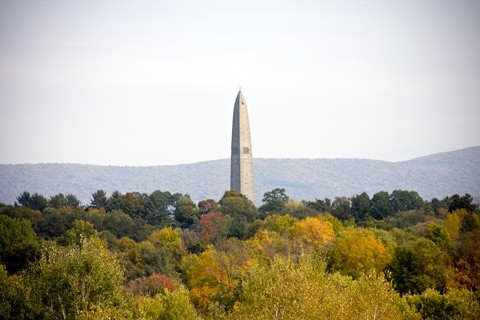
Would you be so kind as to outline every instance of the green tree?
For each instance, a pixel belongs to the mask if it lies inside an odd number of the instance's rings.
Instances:
[[[351,210],[354,215],[357,222],[360,221],[367,219],[370,215],[371,207],[371,201],[367,193],[365,192],[364,192],[359,195],[356,195],[351,198]]]
[[[126,236],[130,237],[136,241],[141,241],[147,239],[149,234],[153,231],[153,227],[148,225],[143,219],[137,217],[133,218],[125,213],[121,211],[116,210],[106,214],[102,219],[96,228],[99,230],[107,230],[111,232],[119,238]]]
[[[290,199],[286,193],[284,188],[276,188],[272,190],[265,193],[264,192],[264,196],[262,200],[263,203],[267,203],[272,200],[279,200],[284,203],[288,202]]]
[[[433,211],[436,215],[440,215],[441,214],[441,210],[446,210],[448,207],[447,201],[445,200],[449,198],[447,196],[447,198],[440,200],[436,198],[432,198],[432,199],[430,202],[431,207]]]
[[[17,197],[17,201],[24,207],[27,207],[36,210],[42,211],[47,207],[48,203],[48,201],[43,195],[36,193],[32,195],[28,192],[24,191],[21,195]]]
[[[52,196],[49,200],[49,206],[50,206],[56,209],[60,209],[61,207],[69,205],[68,204],[68,202],[64,194],[60,193],[59,194]]]
[[[246,232],[248,223],[252,222],[258,218],[258,212],[256,208],[252,202],[247,198],[243,195],[237,192],[232,190],[233,191],[227,191],[219,202],[220,206],[220,212],[233,218],[233,222],[229,231],[229,236],[234,236],[241,239]]]
[[[80,206],[80,201],[75,195],[71,194],[67,194],[65,197],[67,202],[67,205],[73,208]]]
[[[137,301],[142,314],[145,315],[141,318],[164,320],[176,320],[180,319],[185,320],[197,320],[198,318],[195,309],[189,299],[188,291],[182,287],[172,292],[166,291],[151,298],[143,298]]]
[[[453,242],[445,229],[434,223],[430,223],[432,224],[428,225],[427,230],[425,236],[426,238],[431,240],[432,241],[440,248],[446,252],[451,252],[453,248]]]
[[[351,210],[350,201],[350,199],[346,197],[336,197],[333,203],[332,204],[332,215],[341,220],[348,220],[353,218]]]
[[[31,197],[32,197],[30,193],[26,191],[25,191],[16,198],[18,203],[24,207],[32,208],[31,207]]]
[[[324,200],[319,199],[315,199],[315,201],[309,201],[305,202],[305,205],[308,207],[318,211],[319,212],[329,212],[329,214],[332,210],[332,204],[331,199],[327,198],[324,198]]]
[[[145,214],[143,217],[148,223],[156,225],[163,227],[173,225],[172,215],[177,201],[181,195],[179,194],[172,194],[168,191],[164,192],[157,190],[148,195],[145,200]]]
[[[458,319],[475,320],[480,318],[480,304],[475,295],[475,293],[465,290],[452,290],[443,295],[437,291],[430,289],[428,289],[420,295],[407,296],[408,303],[416,309],[421,315],[423,319],[442,320],[454,320]]]
[[[88,239],[94,238],[98,238],[98,232],[94,229],[93,225],[88,222],[81,220],[77,220],[73,222],[73,228],[67,231],[65,235],[58,239],[58,243],[64,246],[72,245],[76,245],[80,247],[82,246],[84,242]]]
[[[472,212],[478,209],[478,205],[473,202],[473,198],[468,193],[463,196],[459,196],[457,193],[448,199],[448,212],[452,212],[458,209],[465,209],[468,211]]]
[[[179,229],[174,229],[167,227],[160,230],[155,231],[149,236],[148,241],[153,244],[160,257],[160,268],[154,271],[163,273],[169,276],[177,276],[181,269],[180,267],[182,258],[186,253],[185,247],[181,237]]]
[[[122,291],[123,273],[116,257],[107,250],[99,239],[86,239],[81,246],[73,245],[63,247],[52,244],[46,248],[37,266],[31,276],[30,281],[36,289],[36,294],[44,304],[45,317],[53,319],[75,319],[82,311],[94,309],[96,305],[112,306],[119,303],[122,299]]]
[[[108,200],[106,194],[107,193],[103,190],[100,189],[93,193],[92,192],[92,197],[90,205],[91,206],[95,208],[106,208],[108,205]]]
[[[198,221],[199,213],[194,202],[190,198],[189,196],[183,195],[177,201],[174,213],[175,220],[180,223],[181,228],[188,228],[194,224]]]
[[[0,319],[42,319],[42,307],[39,300],[32,299],[32,286],[25,280],[26,279],[18,274],[9,276],[4,266],[0,263]]]
[[[432,241],[424,238],[419,238],[414,241],[408,242],[401,245],[396,249],[392,262],[386,267],[391,273],[394,286],[401,293],[421,293],[428,288],[444,291],[446,283],[446,266],[443,253]]]
[[[315,217],[319,215],[321,213],[316,210],[309,207],[303,202],[299,201],[289,200],[285,205],[285,209],[283,213],[281,214],[287,214],[295,218],[300,219],[304,219],[308,217]]]
[[[114,191],[111,196],[108,200],[108,204],[107,211],[120,210],[132,217],[141,217],[144,210],[144,199],[142,195],[138,193],[134,192],[128,192],[124,195],[117,191]]]
[[[277,232],[278,234],[283,235],[287,234],[289,230],[297,221],[298,220],[294,218],[289,215],[271,215],[267,217],[266,217],[264,221],[264,228],[267,230]]]
[[[1,205],[0,203],[0,215],[4,215],[7,216],[21,220],[27,220],[32,221],[37,218],[41,216],[41,213],[37,210],[32,209],[27,207],[23,207],[7,205]]]
[[[390,196],[388,192],[384,191],[381,191],[375,194],[374,194],[371,200],[371,213],[373,218],[378,219],[382,219],[392,214],[393,210],[390,201]]]
[[[50,239],[56,238],[62,236],[68,229],[72,227],[73,221],[75,220],[75,216],[68,214],[61,214],[57,212],[53,212],[55,213],[44,214],[38,219],[33,221],[33,225],[32,226],[37,235],[45,238]]]
[[[34,232],[29,221],[13,219],[4,215],[0,215],[0,263],[4,264],[7,269],[10,273],[14,273],[25,268],[32,262],[38,259],[39,255],[39,246]]]
[[[286,193],[284,188],[277,188],[272,190],[265,193],[262,200],[263,204],[258,210],[263,213],[273,212],[278,213],[282,213],[285,209],[285,205],[290,199]]]
[[[401,190],[394,190],[390,196],[390,202],[393,212],[397,213],[403,211],[419,209],[424,205],[423,199],[419,196],[417,192],[413,191]]]
[[[203,200],[198,203],[198,207],[200,212],[200,215],[206,214],[210,212],[214,212],[218,211],[219,204],[214,200],[212,199],[205,199],[207,200]]]

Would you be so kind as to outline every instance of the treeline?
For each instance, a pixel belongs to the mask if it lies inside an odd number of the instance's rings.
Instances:
[[[262,205],[258,209],[258,217],[263,218],[269,214],[289,214],[297,218],[303,218],[317,215],[321,213],[329,213],[342,221],[349,220],[359,222],[372,219],[381,220],[409,210],[420,210],[425,214],[431,214],[440,215],[446,211],[451,212],[457,209],[465,209],[473,212],[477,207],[472,198],[469,194],[448,196],[441,200],[434,198],[429,201],[425,200],[415,191],[401,190],[395,190],[391,193],[384,191],[376,192],[371,199],[366,192],[350,197],[336,197],[333,201],[329,198],[319,199],[312,201],[301,201],[302,206],[296,201],[291,200],[283,188],[276,188],[264,194]],[[188,196],[177,193],[164,192],[157,190],[150,194],[134,192],[122,194],[116,190],[109,198],[104,190],[97,190],[92,196],[90,204],[83,206],[75,195],[69,194],[65,195],[61,193],[53,196],[49,199],[38,193],[32,194],[25,192],[18,196],[15,205],[40,211],[53,212],[57,210],[62,213],[82,210],[87,211],[93,208],[101,209],[107,212],[121,211],[133,218],[141,218],[149,224],[157,226],[174,226],[187,228],[194,224],[208,210],[218,209],[218,203],[212,199],[200,201],[197,206]]]
[[[329,319],[365,318],[386,319],[476,319],[480,316],[480,220],[478,208],[468,194],[424,201],[415,191],[378,192],[370,198],[366,193],[353,196],[311,201],[296,201],[289,198],[284,189],[275,189],[265,193],[259,209],[245,197],[234,191],[227,191],[219,201],[207,199],[195,204],[188,195],[158,191],[149,194],[133,192],[125,193],[115,192],[108,197],[102,189],[94,192],[90,203],[82,206],[76,196],[60,194],[47,198],[37,193],[22,192],[14,206],[0,205],[0,288],[0,318],[10,319]]]

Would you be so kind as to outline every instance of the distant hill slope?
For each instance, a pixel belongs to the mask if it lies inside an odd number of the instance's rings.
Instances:
[[[469,193],[476,198],[480,198],[480,146],[437,154],[401,162],[393,162],[359,159],[254,159],[257,202],[260,203],[263,193],[277,187],[286,188],[288,195],[295,199],[333,198],[342,195],[350,196],[365,191],[371,195],[381,190],[390,191],[397,189],[415,190],[423,197],[427,199],[434,197],[442,198],[447,195]],[[229,186],[229,160],[224,159],[190,164],[180,165],[137,167],[106,166],[71,164],[34,164],[0,165],[0,202],[13,203],[18,195],[25,190],[49,196],[59,193],[71,193],[77,195],[84,204],[88,204],[92,193],[98,189],[104,189],[109,194],[115,190],[123,192],[136,191],[149,193],[155,190],[188,193],[195,200],[210,198],[218,200]]]

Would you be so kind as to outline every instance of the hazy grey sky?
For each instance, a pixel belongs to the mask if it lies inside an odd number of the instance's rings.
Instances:
[[[232,113],[238,86],[242,87],[249,110],[252,133],[253,153],[255,157],[321,158],[356,157],[399,161],[418,156],[480,144],[480,1],[475,0],[281,1],[44,1],[0,0],[0,163],[60,162],[123,165],[148,165],[185,163],[229,157]]]

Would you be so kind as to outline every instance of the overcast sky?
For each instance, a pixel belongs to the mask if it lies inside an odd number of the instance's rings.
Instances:
[[[271,158],[330,158],[353,157],[396,161],[480,144],[480,0],[319,1],[100,1],[28,1],[0,0],[0,163],[25,163],[58,162],[119,165],[151,165],[188,163],[229,157],[233,108],[238,86],[242,87],[249,111],[254,157]]]

